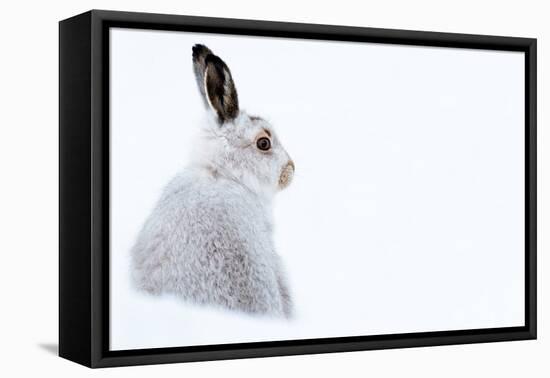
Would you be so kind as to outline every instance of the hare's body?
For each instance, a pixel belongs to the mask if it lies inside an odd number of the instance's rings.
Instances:
[[[294,171],[294,164],[282,146],[271,125],[260,117],[248,115],[239,109],[236,89],[228,66],[203,45],[193,47],[193,64],[198,85],[209,115],[203,125],[189,166],[167,186],[155,208],[142,229],[132,250],[132,274],[136,287],[152,294],[171,293],[194,303],[217,305],[233,310],[287,317],[291,315],[291,301],[280,259],[275,251],[272,236],[271,206],[274,194],[290,184]]]
[[[279,258],[274,249],[271,233],[272,226],[269,208],[265,208],[262,201],[246,187],[232,180],[216,177],[216,172],[201,168],[189,168],[177,177],[169,184],[143,229],[132,252],[134,261],[134,278],[139,288],[151,293],[159,294],[163,292],[173,293],[195,303],[220,305],[227,308],[249,312],[288,316],[291,312],[290,298]]]

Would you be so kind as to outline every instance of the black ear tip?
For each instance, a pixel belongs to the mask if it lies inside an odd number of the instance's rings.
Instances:
[[[199,44],[195,44],[192,48],[192,54],[194,59],[198,58],[198,57],[206,55],[211,53],[210,49],[208,49],[205,45]]]

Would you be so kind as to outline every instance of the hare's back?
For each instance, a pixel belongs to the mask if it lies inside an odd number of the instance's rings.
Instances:
[[[176,178],[168,185],[157,206],[143,229],[133,250],[134,277],[139,287],[152,293],[171,292],[197,303],[208,303],[251,312],[283,312],[283,301],[280,292],[280,279],[277,267],[279,263],[271,241],[271,226],[258,198],[239,184],[231,181],[214,180],[206,181],[187,172]]]
[[[195,172],[185,172],[179,176],[166,188],[157,210],[163,219],[162,223],[174,228],[166,231],[179,235],[185,240],[185,244],[194,252],[208,252],[213,245],[226,248],[255,249],[264,247],[266,237],[268,237],[271,226],[263,205],[256,196],[240,184],[229,180],[206,180],[193,174]]]
[[[166,234],[174,241],[168,245],[169,251],[167,255],[164,273],[167,280],[165,287],[195,301],[204,303],[215,302],[231,308],[240,308],[248,311],[263,312],[275,307],[281,306],[277,277],[277,268],[278,261],[273,248],[270,233],[271,226],[259,200],[239,184],[229,181],[204,182],[190,178],[181,178],[175,190],[166,190],[164,215],[173,220],[168,222],[175,227]]]

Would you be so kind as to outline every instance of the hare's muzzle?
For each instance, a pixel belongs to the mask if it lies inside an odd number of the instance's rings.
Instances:
[[[286,188],[291,182],[294,174],[295,169],[295,165],[291,159],[283,168],[279,179],[279,188],[282,189]]]

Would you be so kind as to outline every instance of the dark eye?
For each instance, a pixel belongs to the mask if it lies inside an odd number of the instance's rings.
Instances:
[[[271,143],[268,137],[262,137],[258,139],[256,145],[257,143],[257,148],[263,151],[268,151],[271,147]]]

